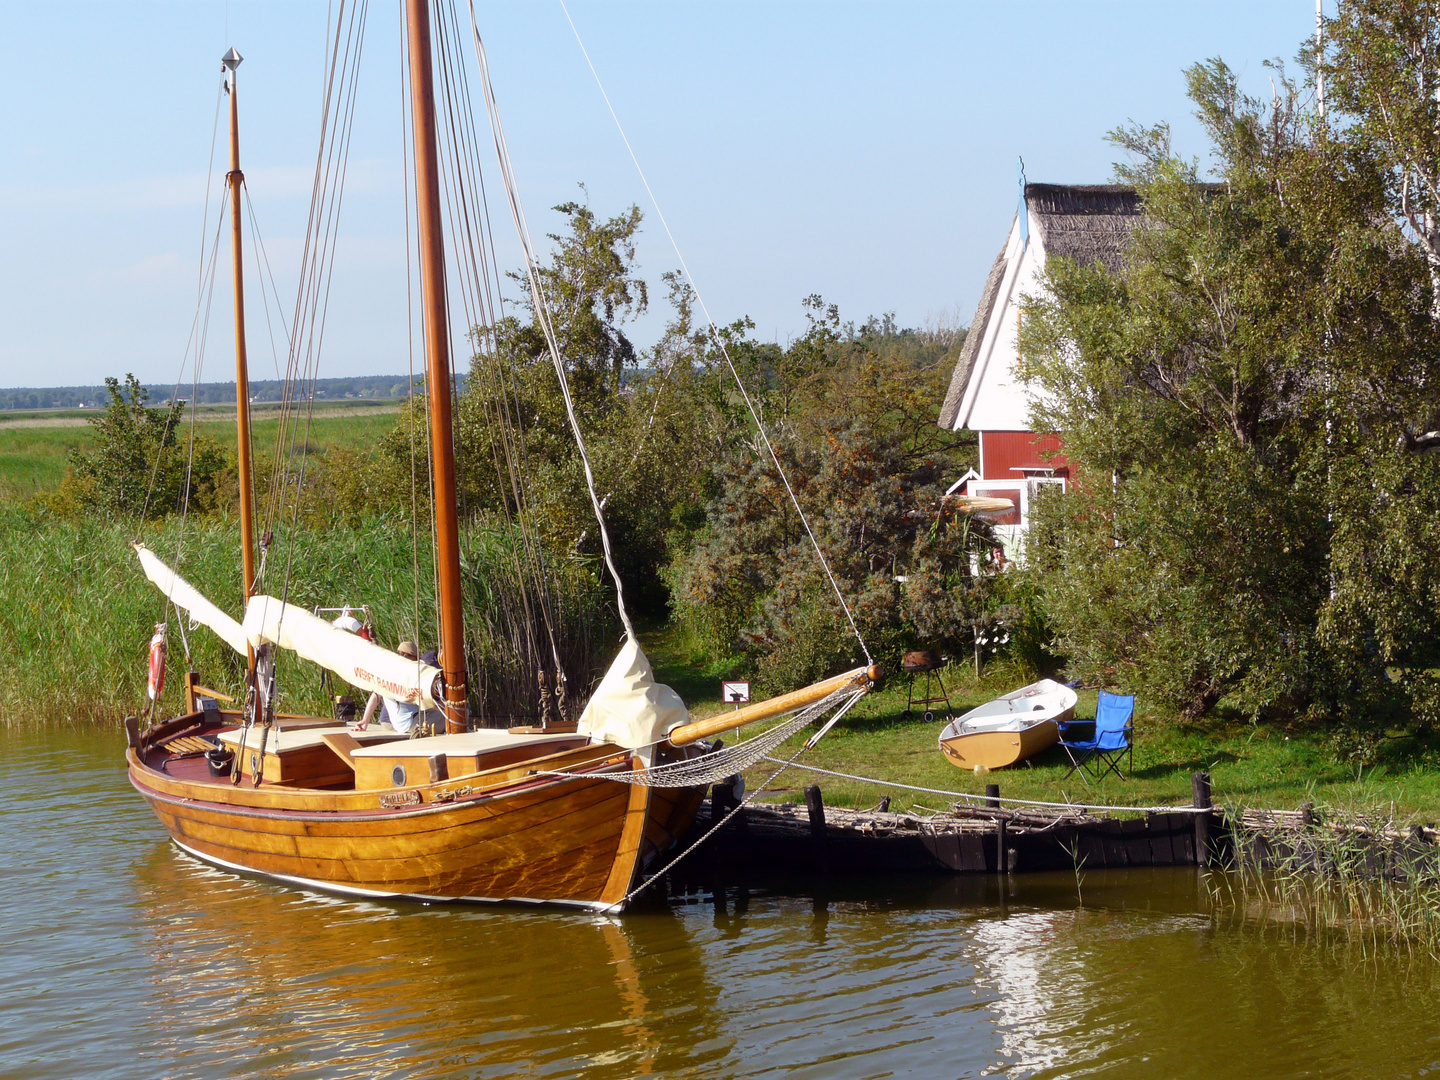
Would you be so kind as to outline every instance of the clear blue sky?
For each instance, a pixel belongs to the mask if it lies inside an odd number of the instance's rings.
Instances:
[[[1014,209],[1017,155],[1033,181],[1106,182],[1116,154],[1103,135],[1125,120],[1172,122],[1182,152],[1205,152],[1182,91],[1184,66],[1217,55],[1244,73],[1251,93],[1269,92],[1262,60],[1293,57],[1315,22],[1313,1],[982,3],[571,3],[570,9],[714,316],[723,323],[748,313],[761,337],[784,340],[803,331],[802,297],[818,292],[855,320],[892,310],[904,326],[944,317],[966,324]],[[206,172],[222,54],[232,43],[241,51],[242,160],[285,304],[291,303],[317,137],[325,3],[17,3],[0,0],[0,386],[79,385],[132,371],[148,382],[175,381],[195,304]],[[547,206],[575,197],[581,180],[602,216],[637,201],[648,215],[639,254],[656,302],[633,334],[642,345],[655,340],[665,313],[659,275],[676,263],[557,1],[476,2],[532,231],[555,227]],[[406,361],[397,2],[372,3],[360,105],[322,375],[403,373]],[[234,377],[222,276],[205,379]],[[251,283],[252,372],[274,375],[256,284]],[[503,265],[520,262],[505,219],[495,219]]]

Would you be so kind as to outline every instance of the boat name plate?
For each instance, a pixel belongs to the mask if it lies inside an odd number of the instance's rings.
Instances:
[[[380,808],[392,809],[421,804],[422,800],[419,790],[409,789],[404,791],[383,793],[379,797]]]

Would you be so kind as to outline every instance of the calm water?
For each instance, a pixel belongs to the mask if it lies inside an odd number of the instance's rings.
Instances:
[[[818,888],[812,880],[675,900],[614,920],[581,915],[358,903],[311,895],[217,872],[179,853],[124,778],[118,737],[50,734],[0,737],[0,881],[0,1077],[38,1077],[814,1077],[1420,1077],[1440,1070],[1440,1038],[1433,1021],[1440,971],[1427,961],[1348,956],[1286,934],[1214,918],[1194,870],[1084,876],[1079,898],[1073,875],[1019,878],[1003,896],[993,880],[909,880]]]

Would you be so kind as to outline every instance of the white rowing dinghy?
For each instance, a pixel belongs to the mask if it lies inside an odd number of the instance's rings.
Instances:
[[[1053,680],[1044,679],[981,705],[946,725],[939,737],[939,747],[949,761],[960,768],[971,769],[982,766],[987,769],[1008,766],[1050,747],[1059,739],[1059,724],[1073,719],[1077,696],[1074,690]]]

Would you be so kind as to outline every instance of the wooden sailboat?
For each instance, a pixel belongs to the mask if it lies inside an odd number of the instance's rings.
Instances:
[[[127,721],[129,778],[182,849],[215,865],[309,887],[367,897],[553,903],[616,911],[628,901],[648,860],[672,845],[692,822],[705,789],[695,782],[670,786],[626,780],[712,752],[705,739],[738,727],[868,690],[879,677],[878,668],[862,668],[713,720],[692,722],[675,692],[656,683],[638,644],[629,639],[573,730],[469,730],[450,393],[449,329],[446,309],[428,0],[406,0],[434,492],[442,670],[400,657],[269,596],[257,595],[251,507],[239,212],[241,203],[235,51],[227,54],[231,110],[231,171],[237,325],[237,404],[241,423],[242,558],[246,611],[243,624],[225,615],[143,547],[136,545],[144,570],[175,606],[208,626],[247,658],[247,699],[229,708],[188,674],[185,713],[143,730],[137,718]],[[408,739],[384,728],[360,732],[325,717],[275,717],[271,700],[274,648],[288,649],[328,667],[353,685],[444,711],[445,734]]]

